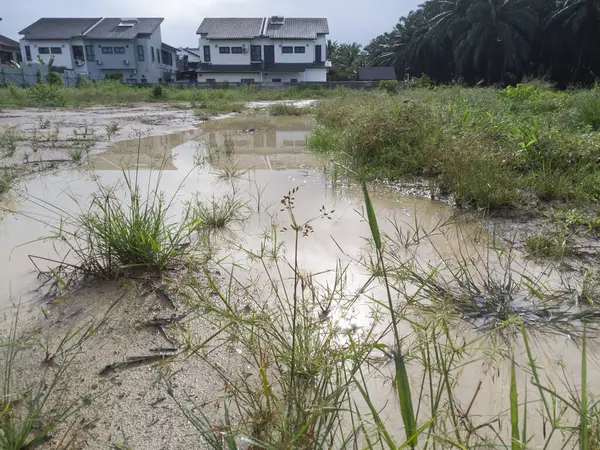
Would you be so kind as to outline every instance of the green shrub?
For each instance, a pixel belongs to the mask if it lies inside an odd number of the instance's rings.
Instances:
[[[396,93],[398,90],[398,84],[396,80],[381,80],[378,85],[378,89],[381,90],[385,91],[391,94]]]
[[[77,76],[77,81],[76,79],[77,87],[80,88],[89,85],[89,81],[86,76],[80,73],[78,73]]]
[[[152,91],[152,98],[156,100],[162,99],[166,97],[165,91],[164,90],[162,86],[157,84],[153,86]]]
[[[275,103],[269,107],[269,114],[276,116],[296,116],[305,115],[310,112],[310,108],[297,106],[293,104],[287,103]]]
[[[578,92],[576,95],[575,101],[578,118],[582,124],[590,127],[594,130],[600,130],[600,86],[596,86],[592,89]]]
[[[33,104],[43,106],[55,106],[57,107],[66,106],[68,102],[63,87],[54,85],[47,85],[37,84],[27,89],[30,98]]]
[[[64,83],[62,78],[58,73],[54,72],[49,72],[46,76],[46,80],[49,85],[58,86],[62,86]]]
[[[411,80],[413,87],[418,88],[429,88],[433,86],[434,84],[433,80],[424,73],[419,77],[413,77]]]
[[[113,81],[117,81],[122,82],[123,80],[123,73],[117,72],[115,73],[107,73],[105,77],[106,80]]]

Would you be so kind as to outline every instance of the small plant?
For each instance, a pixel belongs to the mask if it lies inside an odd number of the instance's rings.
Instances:
[[[0,196],[5,194],[10,191],[14,178],[12,173],[9,169],[3,168],[0,171]]]
[[[269,113],[274,116],[299,116],[309,114],[310,110],[309,108],[297,106],[293,104],[289,103],[274,103],[269,108]]]
[[[46,80],[49,85],[54,86],[63,86],[64,84],[62,77],[58,73],[50,71],[46,76]]]
[[[553,234],[548,233],[540,234],[535,234],[527,237],[525,241],[525,248],[531,256],[555,259],[557,259],[573,254],[573,249],[563,231],[561,230]]]
[[[66,153],[70,158],[73,162],[78,164],[82,163],[89,153],[90,149],[93,144],[92,142],[81,141],[75,143],[69,148],[65,150]]]
[[[108,140],[110,140],[112,136],[116,134],[121,128],[121,127],[118,122],[114,121],[104,125]]]
[[[18,132],[18,127],[10,127],[5,129],[3,133],[0,136],[0,150],[5,157],[11,157],[15,154],[17,147],[17,143],[21,138]]]
[[[378,85],[378,89],[381,90],[385,91],[390,94],[392,94],[397,93],[398,89],[398,82],[395,80],[381,80]]]
[[[578,93],[575,99],[577,111],[577,114],[581,123],[590,127],[594,130],[600,130],[600,86],[596,85],[592,89],[579,92]]]
[[[193,214],[197,222],[198,229],[202,231],[209,232],[226,229],[233,223],[243,221],[247,216],[247,203],[238,199],[235,194],[227,195],[221,199],[212,199],[207,202],[197,200],[193,210]]]
[[[115,72],[111,73],[107,73],[105,77],[106,80],[111,81],[115,81],[122,82],[123,80],[123,73],[119,72]]]
[[[165,99],[166,95],[165,91],[162,86],[157,84],[153,86],[152,91],[152,98],[156,100]]]
[[[40,116],[38,119],[38,125],[39,129],[48,129],[51,127],[51,123],[49,119],[44,119],[44,118]]]

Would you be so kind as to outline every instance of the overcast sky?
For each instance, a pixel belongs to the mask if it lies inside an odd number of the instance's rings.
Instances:
[[[20,37],[18,32],[41,17],[165,17],[161,28],[163,41],[176,47],[185,46],[195,47],[198,43],[195,33],[203,17],[259,17],[275,15],[283,15],[293,17],[328,17],[330,32],[330,38],[342,42],[357,42],[365,46],[375,36],[391,29],[400,17],[423,2],[418,0],[373,0],[369,2],[353,0],[179,0],[20,0],[0,0],[0,15],[3,19],[0,23],[0,34],[18,40]]]

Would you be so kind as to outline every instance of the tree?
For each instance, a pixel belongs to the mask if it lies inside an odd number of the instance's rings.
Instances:
[[[330,79],[338,81],[353,80],[357,80],[357,68],[364,65],[364,56],[362,50],[362,46],[356,43],[350,44],[339,44],[330,55],[333,67],[330,73]]]

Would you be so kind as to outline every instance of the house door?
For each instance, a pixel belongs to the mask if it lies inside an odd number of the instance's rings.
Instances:
[[[321,53],[322,49],[321,45],[315,45],[315,63],[321,63],[322,61],[322,55]]]
[[[273,64],[275,59],[274,56],[274,45],[265,45],[264,48],[264,58],[265,64]]]

